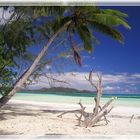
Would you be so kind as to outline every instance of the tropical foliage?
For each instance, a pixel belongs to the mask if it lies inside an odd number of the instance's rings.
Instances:
[[[53,14],[53,20],[51,20],[47,21],[44,25],[38,28],[38,31],[42,32],[42,35],[45,30],[44,34],[48,37],[52,37],[50,36],[57,31],[62,26],[69,21],[71,21],[70,25],[67,28],[65,32],[65,36],[69,38],[72,50],[73,50],[74,57],[76,61],[79,65],[81,65],[81,61],[80,56],[75,46],[74,37],[77,34],[83,43],[83,48],[89,52],[92,52],[94,43],[99,43],[94,34],[95,32],[99,32],[106,35],[111,37],[121,43],[123,43],[124,39],[122,35],[118,30],[116,27],[119,25],[121,25],[128,29],[130,29],[130,27],[126,21],[125,19],[127,16],[127,14],[121,12],[116,10],[108,9],[100,9],[97,7],[88,7],[90,6],[81,7],[77,6],[79,7],[68,7],[62,8],[62,11],[60,9],[60,15],[54,16]],[[55,11],[58,8],[54,9],[52,8],[50,9]],[[62,17],[62,12],[64,10],[63,16]],[[45,14],[46,13],[42,14],[45,15]]]
[[[27,48],[28,48],[34,43],[39,43],[40,38],[36,39],[38,38],[34,35],[37,33],[36,30],[39,31],[40,27],[35,28],[37,17],[42,16],[47,13],[51,15],[53,11],[53,7],[48,10],[48,7],[20,7],[1,7],[1,11],[0,28],[0,62],[1,60],[0,67],[0,94],[4,95],[10,91],[14,85],[14,82],[15,84],[17,77],[22,73],[18,73],[21,68],[24,64],[24,61],[31,61],[31,55],[27,52]],[[44,31],[40,34],[44,36],[42,37],[46,37]],[[61,8],[60,7],[56,7],[60,12]],[[7,13],[9,15],[11,15],[6,17]],[[22,60],[19,62],[20,58]],[[57,13],[54,13],[57,15],[58,11]],[[36,74],[34,74],[35,78]]]
[[[2,65],[0,71],[4,69],[4,74],[8,69],[9,75],[7,73],[7,80],[5,80],[6,76],[1,77],[1,86],[4,82],[3,88],[6,84],[8,87],[12,87],[11,80],[15,74],[13,69],[17,66],[15,59],[16,57],[25,55],[29,46],[33,43],[38,43],[42,40],[45,39],[47,45],[44,47],[33,63],[26,72],[26,76],[23,75],[22,79],[19,79],[20,86],[24,84],[35,69],[41,59],[44,55],[49,46],[58,38],[65,38],[69,40],[69,43],[73,53],[74,58],[77,64],[81,65],[81,58],[77,46],[76,48],[75,36],[78,36],[82,43],[84,49],[90,53],[93,51],[93,45],[99,42],[93,33],[97,31],[109,36],[121,43],[123,42],[123,37],[116,27],[119,25],[125,26],[123,27],[130,29],[130,27],[125,19],[127,15],[119,11],[110,9],[101,9],[98,7],[85,6],[79,7],[81,6],[69,7],[59,7],[61,6],[56,7],[50,6],[52,7],[14,7],[14,11],[9,20],[4,22],[1,26],[0,40],[1,44],[1,57],[0,57],[2,61],[6,61],[3,69]],[[13,84],[14,88],[10,93],[10,95],[4,103],[8,101],[16,92],[17,86]],[[7,84],[8,80],[10,83]]]
[[[0,26],[0,64],[0,93],[3,95],[9,91],[12,87],[15,81],[15,78],[17,74],[15,70],[17,67],[18,69],[18,65],[16,61],[15,57],[24,57],[24,55],[28,53],[26,53],[26,48],[31,42],[30,38],[26,35],[26,31],[27,25],[24,20],[18,19],[20,20],[15,20],[11,22],[11,20],[5,19],[5,23]],[[5,10],[6,12],[6,7]],[[3,11],[4,13],[4,10]]]

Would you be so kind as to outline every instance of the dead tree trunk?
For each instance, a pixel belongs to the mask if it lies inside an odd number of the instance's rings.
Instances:
[[[88,127],[92,127],[97,123],[102,120],[102,117],[104,117],[103,121],[104,119],[107,125],[109,121],[107,120],[106,115],[112,110],[113,106],[111,105],[112,103],[116,98],[114,98],[114,97],[107,102],[102,108],[100,104],[100,99],[102,95],[102,75],[97,74],[98,80],[97,84],[94,83],[92,79],[93,75],[92,77],[92,71],[91,71],[88,78],[85,77],[88,82],[89,80],[89,82],[96,90],[96,97],[94,98],[95,102],[95,107],[93,108],[93,112],[91,113],[85,112],[85,107],[83,106],[81,102],[79,102],[79,106],[80,104],[81,109],[77,110],[73,110],[64,112],[62,114],[58,115],[58,117],[62,117],[64,114],[71,113],[75,113],[77,112],[81,115],[79,116],[76,114],[75,116],[77,117],[78,121],[78,125],[81,126]]]
[[[96,86],[96,89],[97,91],[96,92],[97,92],[97,94],[95,98],[95,109],[94,109],[94,116],[96,116],[98,114],[98,110],[100,105],[100,99],[102,94],[102,76],[98,75],[99,80],[97,85],[94,85],[94,86]],[[90,83],[92,83],[91,78],[89,77],[89,80],[88,81],[90,81]],[[91,76],[92,76],[92,73]],[[93,84],[92,85],[93,85]]]

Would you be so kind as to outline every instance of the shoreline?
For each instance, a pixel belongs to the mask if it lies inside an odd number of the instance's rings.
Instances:
[[[11,99],[20,100],[32,101],[41,102],[48,102],[53,103],[51,102],[60,103],[62,102],[66,104],[68,103],[69,104],[76,104],[81,100],[83,104],[90,105],[94,103],[94,98],[90,97],[74,96],[64,96],[60,94],[61,95],[53,94],[31,94],[21,93],[23,94],[18,94]],[[132,107],[133,105],[133,107],[137,106],[138,108],[140,105],[140,98],[123,98],[117,97],[117,100],[115,101],[114,102],[115,105],[120,106],[127,106]],[[105,98],[107,97],[103,98],[105,97],[101,98],[101,103],[103,103],[103,104],[107,102],[107,101],[111,99],[111,97],[109,97]]]
[[[56,117],[64,111],[69,110],[73,110],[78,109],[80,108],[78,104],[50,103],[42,103],[20,100],[15,100],[11,99],[0,111],[0,136],[6,135],[7,136],[15,136],[19,137],[20,135],[25,136],[32,136],[38,138],[38,136],[41,138],[50,138],[59,136],[59,138],[67,136],[73,136],[77,138],[86,136],[90,138],[98,137],[100,136],[107,137],[104,135],[106,135],[111,138],[117,135],[122,136],[126,135],[128,139],[129,138],[133,135],[138,137],[139,139],[140,135],[140,109],[137,107],[131,107],[115,106],[111,112],[107,115],[108,120],[110,121],[108,125],[107,124],[106,126],[104,121],[99,122],[95,127],[87,128],[77,126],[78,122],[77,121],[74,113],[70,113],[65,115],[61,118]],[[91,112],[92,107],[91,105],[86,105],[87,110]],[[132,122],[130,123],[130,119],[133,114],[131,113],[135,113]],[[119,137],[114,137],[117,138]]]
[[[42,109],[51,110],[49,111],[53,110],[64,111],[71,110],[80,109],[79,105],[77,104],[62,103],[46,102],[27,101],[23,100],[17,100],[13,99],[9,101],[6,106],[10,106],[17,107],[18,104],[18,107],[23,108],[28,108],[40,110]],[[130,106],[120,106],[122,105],[118,106],[114,105],[114,107],[110,113],[109,114],[109,115],[126,116],[130,116],[135,115],[135,117],[140,117],[140,109],[137,105],[136,107]],[[86,107],[86,111],[90,112],[93,108],[93,106],[88,104],[82,104]]]

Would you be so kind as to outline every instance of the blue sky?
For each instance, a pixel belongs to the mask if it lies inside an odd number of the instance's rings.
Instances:
[[[121,33],[123,34],[124,38],[124,44],[121,44],[115,41],[109,37],[103,35],[95,32],[96,36],[101,43],[97,45],[95,45],[93,54],[92,55],[94,58],[94,60],[84,61],[84,64],[87,66],[88,64],[94,69],[98,71],[101,71],[105,73],[139,73],[140,71],[140,47],[139,43],[140,31],[140,26],[139,28],[140,22],[139,15],[140,11],[140,7],[129,7],[131,6],[125,7],[126,6],[117,7],[113,6],[115,7],[100,7],[103,8],[109,8],[119,10],[123,12],[128,14],[128,18],[126,18],[132,29],[130,30],[124,29],[126,28],[120,27],[118,28]],[[85,66],[84,70],[87,71],[89,67],[86,67]]]
[[[94,55],[95,59],[92,63],[92,65],[95,65],[95,68],[102,71],[112,73],[122,73],[126,72],[131,73],[139,73],[140,71],[140,47],[139,43],[140,43],[139,39],[140,35],[140,26],[139,28],[140,23],[140,19],[139,15],[140,11],[140,7],[133,7],[127,6],[129,7],[122,6],[120,7],[103,7],[106,8],[110,8],[119,10],[128,14],[128,16],[127,20],[130,25],[132,29],[131,30],[127,30],[123,28],[120,27],[119,29],[124,36],[125,40],[124,39],[124,44],[120,44],[117,42],[113,40],[112,40],[108,37],[96,34],[101,41],[101,44],[97,46],[96,44],[95,48],[95,51],[93,55]]]
[[[121,7],[109,6],[109,7],[105,6],[100,8],[110,9],[114,9],[119,10],[129,15],[128,16],[127,20],[130,25],[132,29],[128,30],[122,27],[117,27],[124,36],[124,44],[121,44],[111,39],[111,38],[98,33],[94,34],[101,43],[97,45],[94,45],[94,51],[91,55],[86,52],[81,52],[82,64],[82,68],[75,64],[73,57],[69,55],[68,57],[62,59],[58,59],[53,62],[52,65],[46,65],[44,70],[47,74],[51,69],[53,72],[52,77],[54,77],[69,82],[69,86],[73,88],[94,90],[85,79],[85,76],[87,76],[89,71],[92,69],[96,72],[103,72],[103,86],[104,90],[107,90],[115,92],[128,93],[140,93],[140,36],[140,6],[133,7],[131,6],[119,6]],[[69,45],[69,41],[66,36],[66,47],[59,46],[58,48],[53,50],[52,53],[48,53],[45,57],[45,62],[49,58],[55,57],[57,54],[70,48]],[[30,86],[32,88],[40,88],[49,86],[47,79],[45,77],[41,77],[38,83]],[[30,47],[29,51],[34,54],[38,54],[44,45],[46,41],[41,44],[37,44]],[[67,87],[68,85],[61,83],[53,83],[54,86],[62,86]],[[55,42],[57,43],[50,46],[49,51],[56,46],[60,42]],[[60,71],[65,73],[61,75],[57,75],[55,69]],[[75,42],[79,43],[79,40],[76,36]],[[2,8],[0,8],[0,14],[2,12]],[[95,75],[95,81],[98,79]],[[6,13],[8,18],[9,14],[10,13]]]
[[[123,35],[124,37],[124,44],[121,44],[108,37],[98,33],[94,33],[97,38],[101,43],[97,45],[94,45],[94,51],[91,55],[86,52],[82,52],[81,54],[82,60],[82,67],[80,67],[74,63],[72,63],[65,58],[64,63],[65,61],[64,66],[61,70],[67,74],[65,75],[60,76],[62,77],[57,76],[58,78],[63,79],[70,82],[72,87],[80,89],[87,89],[92,90],[92,89],[83,78],[92,69],[96,72],[99,71],[103,73],[104,75],[104,89],[106,90],[123,92],[130,93],[140,93],[140,44],[139,46],[140,40],[140,7],[120,6],[121,7],[109,6],[109,7],[105,6],[107,7],[102,7],[100,8],[110,9],[114,9],[119,10],[127,14],[128,14],[128,18],[126,18],[128,22],[131,27],[131,30],[128,30],[122,27],[118,27],[118,28]],[[43,46],[44,45],[38,45],[37,47],[33,46],[30,51],[34,52],[35,53],[39,52]],[[40,82],[34,86],[30,86],[35,88],[42,87],[46,87],[46,82],[44,85],[43,81],[46,81],[46,79],[42,77],[43,82]],[[54,67],[61,61],[57,60],[52,64],[54,65],[46,66],[46,70],[47,72],[50,68],[54,70]],[[72,74],[71,76],[70,72],[76,72],[77,76],[77,80],[75,75],[74,75],[72,80]],[[54,86],[62,86],[67,87],[67,85],[57,84]],[[56,51],[55,53],[47,55],[49,56],[51,57],[56,55]],[[79,42],[79,38],[75,38],[75,42]],[[69,48],[69,45],[66,45],[67,48]],[[61,50],[61,46],[59,51],[64,49],[62,49]],[[53,47],[52,45],[50,48]]]
[[[131,74],[136,73],[140,73],[140,48],[139,44],[140,30],[140,18],[139,20],[140,7],[121,6],[117,7],[113,6],[106,6],[100,8],[110,9],[114,9],[119,10],[127,14],[128,14],[128,18],[126,18],[132,29],[128,30],[122,27],[118,27],[118,28],[123,35],[124,37],[124,44],[121,44],[115,41],[109,37],[95,32],[95,35],[100,42],[100,44],[94,45],[94,51],[92,55],[85,52],[81,54],[82,60],[82,67],[78,67],[76,64],[70,65],[67,66],[64,70],[65,72],[70,71],[88,72],[92,67],[95,71],[100,71],[104,73],[127,73]],[[43,45],[39,45],[38,47],[32,46],[35,48],[31,48],[31,51],[35,53],[39,52]],[[79,38],[75,38],[75,42],[79,42]]]
[[[130,6],[103,6],[100,8],[107,9],[114,9],[119,10],[127,14],[128,14],[128,18],[126,18],[132,29],[128,30],[124,28],[119,26],[118,28],[120,31],[124,36],[124,44],[121,44],[111,39],[111,38],[95,32],[94,34],[101,43],[97,45],[95,43],[94,47],[94,51],[92,55],[87,53],[88,52],[84,52],[81,54],[82,60],[82,67],[79,67],[75,64],[71,65],[67,65],[64,70],[65,72],[70,71],[88,72],[92,67],[95,71],[100,71],[104,73],[127,73],[131,74],[140,73],[140,47],[139,43],[140,37],[140,15],[139,17],[140,10],[140,6],[134,6],[136,7]],[[44,45],[45,43],[38,45],[33,45],[30,49],[31,52],[37,54],[41,49]],[[53,55],[57,55],[55,54],[58,53],[58,50],[57,50],[53,52]],[[79,42],[79,38],[75,38],[75,42]],[[61,45],[59,51],[63,50]],[[69,45],[67,45],[67,48],[69,48]],[[50,49],[53,47],[51,45]],[[8,13],[8,12],[6,14],[10,15]],[[66,43],[69,44],[69,43],[70,42]]]

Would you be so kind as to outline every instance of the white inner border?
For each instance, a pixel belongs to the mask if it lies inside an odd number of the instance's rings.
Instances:
[[[0,0],[0,6],[35,6],[64,6],[71,5],[69,6],[75,5],[80,6],[91,5],[102,6],[140,6],[140,0]],[[103,136],[102,135],[98,136],[99,135],[91,136],[87,137],[83,135],[83,136],[76,137],[70,136],[66,136],[58,137],[60,136],[48,137],[50,136],[46,137],[45,136],[41,138],[42,139],[51,138],[51,140],[64,139],[69,140],[73,138],[76,140],[77,139],[85,139],[90,140],[97,139],[99,138],[100,140],[105,139],[105,140],[109,139],[122,140],[120,139],[127,140],[136,140],[140,139],[140,135],[125,135]],[[2,139],[7,140],[5,139],[15,140],[20,138],[23,139],[34,139],[34,138],[38,139],[40,138],[36,138],[36,136],[28,136],[20,135],[22,136],[16,135],[3,135],[5,136],[0,135],[0,139]]]
[[[21,6],[19,5],[26,6],[32,5],[35,6],[33,5],[44,6],[46,5],[51,6],[51,5],[58,6],[62,5],[64,6],[71,5],[69,6],[77,5],[82,6],[87,5],[88,7],[88,5],[105,6],[140,6],[140,0],[0,0],[0,6],[14,5]]]

